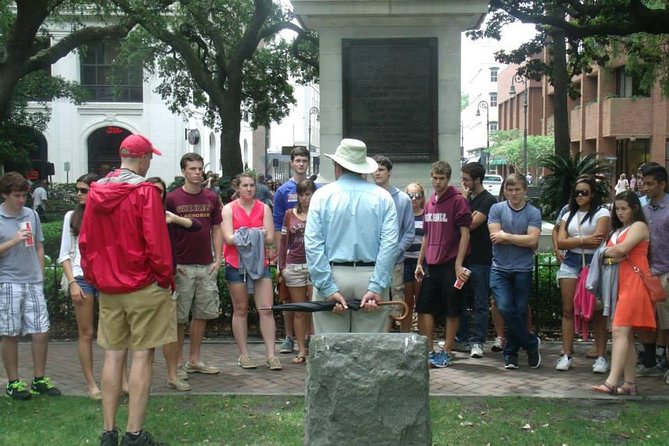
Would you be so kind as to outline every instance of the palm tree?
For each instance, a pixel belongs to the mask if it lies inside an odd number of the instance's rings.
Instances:
[[[539,162],[540,166],[549,169],[552,173],[545,177],[541,194],[541,209],[545,219],[554,219],[559,211],[569,200],[572,191],[579,176],[584,175],[594,175],[597,179],[597,194],[601,196],[603,202],[607,201],[610,187],[608,183],[611,173],[608,163],[598,158],[594,152],[583,156],[577,154],[573,156],[565,156],[554,154],[543,157]]]

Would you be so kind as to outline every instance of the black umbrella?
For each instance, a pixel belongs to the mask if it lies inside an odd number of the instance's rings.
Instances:
[[[288,311],[311,312],[330,311],[336,306],[337,302],[333,300],[325,300],[323,301],[318,301],[300,302],[279,304],[269,307],[258,307],[257,310]],[[407,317],[409,312],[407,304],[402,301],[384,301],[376,303],[381,306],[386,305],[394,305],[402,307],[402,314],[399,316],[391,316],[396,320],[402,320]],[[349,299],[346,301],[349,310],[358,311],[360,308],[361,299]]]

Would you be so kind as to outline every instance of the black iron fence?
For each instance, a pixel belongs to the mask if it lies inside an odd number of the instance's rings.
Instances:
[[[556,281],[556,276],[559,266],[554,256],[547,253],[540,253],[535,256],[534,263],[534,278],[531,302],[532,320],[533,330],[545,336],[552,336],[560,331],[562,310],[560,293]],[[60,289],[62,270],[58,265],[48,265],[45,271],[45,294],[47,301],[51,323],[51,337],[62,339],[73,338],[77,336],[77,327],[72,301]],[[232,305],[230,295],[221,270],[218,281],[220,300],[220,314],[218,318],[207,323],[206,337],[231,336]],[[251,299],[249,311],[249,336],[260,336],[257,312]],[[278,333],[283,333],[283,319],[280,314],[274,314]]]

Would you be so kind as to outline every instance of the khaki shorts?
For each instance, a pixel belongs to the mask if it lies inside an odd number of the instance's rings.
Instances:
[[[404,281],[404,262],[400,262],[393,267],[393,273],[391,286],[390,290],[391,296],[391,300],[396,301],[405,301],[404,290],[405,286]],[[391,316],[400,316],[402,312],[401,308],[397,306],[392,306],[390,312]]]
[[[209,269],[210,265],[177,265],[177,273],[175,279],[176,283],[177,305],[177,323],[184,324],[188,321],[191,310],[193,319],[204,320],[209,320],[219,318],[219,307],[220,301],[217,283],[217,273],[209,273]]]
[[[659,329],[669,329],[669,299],[659,303],[655,306],[657,314]],[[661,281],[665,291],[665,295],[666,293],[669,298],[669,272],[658,276]]]
[[[288,287],[305,287],[311,285],[311,284],[306,264],[288,264],[285,268],[281,273],[285,284]]]
[[[394,265],[393,272],[391,288],[391,300],[398,301],[404,301],[404,262],[401,262]]]
[[[127,294],[107,294],[100,291],[99,309],[98,344],[106,350],[145,350],[176,342],[176,309],[169,290],[160,287],[154,283],[144,288]]]

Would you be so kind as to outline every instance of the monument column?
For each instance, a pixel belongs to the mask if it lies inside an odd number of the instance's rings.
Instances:
[[[430,162],[439,159],[448,161],[454,169],[453,182],[459,178],[460,154],[460,116],[461,32],[476,26],[487,12],[488,2],[484,0],[352,0],[346,1],[292,0],[295,12],[307,27],[318,32],[320,37],[320,131],[321,153],[333,153],[342,137],[354,137],[367,142],[370,154],[382,153],[394,160],[393,184],[402,187],[412,181],[428,182]],[[323,160],[320,173],[330,180],[334,180],[333,163]]]

